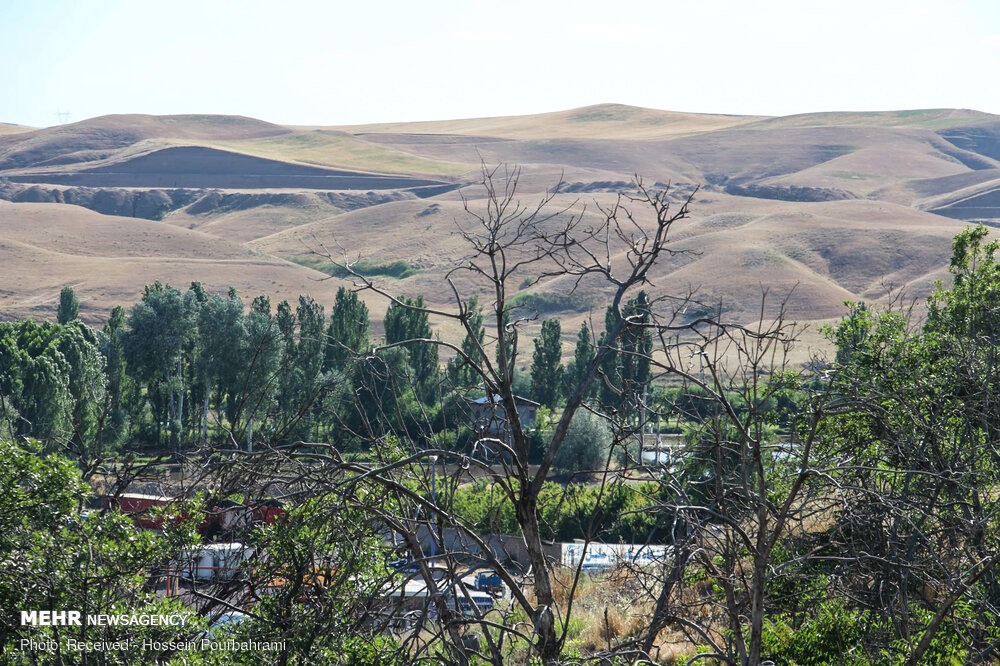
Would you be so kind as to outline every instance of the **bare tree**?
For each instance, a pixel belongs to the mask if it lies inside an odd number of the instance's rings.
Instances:
[[[622,311],[626,299],[649,280],[650,271],[660,259],[678,254],[669,247],[669,233],[676,222],[686,217],[693,194],[675,201],[668,190],[652,192],[638,182],[634,194],[621,194],[611,206],[599,207],[600,223],[594,224],[575,206],[557,207],[551,193],[533,206],[524,206],[517,197],[518,169],[484,168],[481,184],[485,192],[481,209],[466,199],[467,221],[459,222],[459,232],[472,252],[444,277],[453,294],[454,309],[419,308],[434,318],[459,323],[472,345],[460,345],[440,339],[408,339],[397,346],[438,345],[446,349],[477,376],[481,389],[506,424],[504,437],[480,437],[475,445],[499,452],[495,467],[465,452],[429,448],[373,468],[339,464],[356,478],[388,486],[432,517],[431,526],[446,525],[468,544],[475,544],[478,560],[494,569],[512,591],[514,600],[529,622],[523,629],[489,621],[487,614],[477,619],[489,637],[495,628],[520,634],[529,640],[532,652],[548,664],[557,662],[566,638],[565,628],[572,601],[560,605],[552,579],[552,562],[546,558],[538,499],[575,413],[582,408],[599,409],[583,403],[593,382],[604,381],[620,392],[616,377],[606,376],[601,369],[606,356],[616,352],[625,331],[640,324]],[[575,285],[594,280],[610,288],[611,323],[592,361],[570,394],[537,465],[533,465],[532,439],[518,410],[513,385],[513,358],[520,329],[537,315],[512,304],[513,286],[527,280],[543,284],[556,278],[569,278]],[[530,571],[526,581],[502,562],[488,543],[438,501],[407,489],[399,474],[389,473],[406,468],[410,477],[426,479],[427,459],[443,459],[458,468],[475,469],[495,482],[513,508]],[[376,292],[399,307],[416,308],[353,269],[347,256],[325,251],[327,258],[338,262],[354,276],[356,288]],[[488,294],[492,337],[481,339],[471,323],[470,301],[474,294]],[[394,529],[404,535],[413,553],[421,554],[416,523],[395,518]],[[652,211],[652,223],[642,225],[630,209],[639,205]],[[444,594],[435,595],[441,618],[449,618]],[[429,571],[422,571],[429,589],[437,587]],[[453,646],[459,656],[466,653],[456,639]],[[386,347],[375,347],[373,355],[386,351]],[[674,302],[682,307],[688,296]],[[444,544],[440,528],[435,535]],[[503,655],[493,652],[497,664]]]
[[[466,334],[464,343],[426,336],[374,347],[357,360],[364,398],[341,427],[343,438],[366,443],[368,460],[350,459],[337,444],[303,443],[262,453],[277,474],[283,486],[342,497],[371,519],[372,528],[398,543],[415,565],[410,588],[426,601],[416,609],[400,600],[383,615],[399,619],[398,608],[414,610],[404,644],[414,660],[443,652],[449,662],[468,663],[473,655],[499,665],[515,655],[554,664],[561,661],[584,572],[583,558],[567,569],[554,561],[544,517],[546,485],[576,412],[590,410],[610,425],[611,449],[605,464],[591,472],[599,498],[584,526],[584,548],[601,538],[602,499],[618,493],[641,493],[651,480],[657,489],[652,510],[670,533],[671,555],[634,571],[643,610],[639,628],[594,653],[597,658],[653,659],[662,631],[671,627],[708,650],[696,655],[742,665],[761,664],[769,585],[782,578],[802,574],[811,523],[833,510],[828,476],[815,461],[818,432],[829,398],[828,383],[793,368],[788,355],[799,329],[787,320],[783,303],[770,312],[764,293],[758,324],[725,324],[720,310],[698,302],[693,292],[637,297],[641,288],[655,289],[650,274],[657,263],[686,253],[671,247],[670,231],[688,215],[693,193],[675,199],[669,189],[651,191],[640,182],[592,215],[576,203],[561,207],[551,193],[529,207],[517,199],[518,169],[483,168],[484,199],[464,201],[467,218],[456,223],[470,253],[444,277],[452,296],[451,308],[426,306],[397,296],[356,270],[347,251],[316,250],[351,273],[356,289],[376,293],[393,305],[455,325]],[[515,287],[528,283],[544,286],[555,280],[578,287],[600,285],[609,298],[605,329],[589,365],[568,392],[565,406],[543,442],[524,420],[514,388],[516,351],[523,328],[538,316],[512,299]],[[621,367],[651,367],[655,378],[698,390],[711,407],[697,425],[677,469],[645,464],[646,421],[655,413],[644,383],[626,376]],[[452,386],[443,378],[438,389],[452,407],[433,414],[420,404],[398,398],[415,392],[416,381],[393,354],[433,344],[452,357],[473,386]],[[474,421],[462,396],[472,388],[504,428],[475,433],[464,449],[440,442],[441,420]],[[492,508],[497,529],[488,531],[466,519],[454,502],[459,484],[482,478],[496,495]],[[494,571],[510,592],[509,602],[480,605],[460,581],[483,567]],[[704,603],[715,606],[708,618],[696,612],[684,577],[694,571],[712,578],[723,592]],[[788,390],[808,396],[780,439],[773,434],[773,401]],[[484,335],[476,305],[479,296],[488,304],[489,325]],[[510,511],[513,525],[501,526],[503,511]],[[598,385],[605,400],[587,399]]]

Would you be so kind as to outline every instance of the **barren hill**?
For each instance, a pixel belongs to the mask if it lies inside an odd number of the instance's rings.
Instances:
[[[103,215],[74,206],[55,204],[18,204],[0,201],[0,256],[4,265],[0,275],[0,312],[6,318],[31,316],[54,319],[61,287],[72,284],[81,300],[81,317],[90,323],[101,324],[114,304],[129,304],[141,297],[143,286],[158,280],[186,288],[192,280],[200,280],[210,292],[223,292],[232,285],[245,297],[267,292],[274,297],[293,299],[302,293],[311,293],[325,301],[330,300],[340,282],[309,269],[252,251],[239,243],[157,222]]]
[[[512,116],[443,121],[386,123],[369,125],[342,126],[335,129],[361,135],[369,133],[467,135],[521,140],[538,139],[613,139],[650,140],[733,127],[759,120],[761,117],[711,114],[681,113],[617,104],[601,104],[571,110],[523,116]]]
[[[483,204],[477,165],[504,162],[521,166],[520,191],[526,203],[553,189],[557,205],[571,206],[598,221],[598,206],[612,203],[618,191],[632,191],[636,174],[650,187],[670,186],[678,197],[698,189],[691,218],[676,228],[676,247],[690,252],[664,263],[652,277],[658,290],[698,288],[706,302],[719,303],[744,320],[756,315],[761,288],[769,288],[772,301],[787,294],[792,315],[806,322],[839,317],[843,300],[883,298],[889,284],[920,297],[946,274],[951,237],[971,220],[1000,226],[1000,117],[968,110],[816,113],[777,118],[680,113],[610,104],[528,116],[336,127],[287,127],[235,116],[111,116],[45,129],[0,126],[0,198],[18,203],[0,205],[0,256],[5,268],[0,286],[0,316],[49,315],[61,285],[76,284],[88,319],[100,321],[112,305],[132,300],[146,282],[159,279],[183,285],[196,278],[217,287],[231,282],[247,295],[262,291],[285,297],[308,291],[329,303],[338,280],[318,280],[337,271],[322,254],[349,257],[399,293],[423,294],[438,305],[450,298],[441,276],[459,260],[465,249],[456,231],[467,221],[463,200],[473,209]],[[587,282],[571,293],[571,285],[557,281],[523,288],[518,300],[548,316],[558,313],[571,325],[603,309],[604,292]],[[640,226],[650,221],[638,210]]]

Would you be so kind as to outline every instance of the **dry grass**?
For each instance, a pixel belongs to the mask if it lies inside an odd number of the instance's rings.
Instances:
[[[645,590],[642,571],[629,571],[623,569],[605,573],[583,574],[575,591],[573,607],[567,635],[569,646],[589,654],[614,648],[634,639],[641,639],[648,630],[654,605],[654,596],[660,588],[655,584]],[[668,628],[659,633],[653,644],[652,657],[661,663],[672,664],[682,657],[693,655],[699,646],[690,636],[675,628]],[[716,620],[711,581],[700,581],[691,586],[681,588],[681,599],[677,602],[684,606],[692,618],[709,626]],[[571,569],[558,568],[553,573],[554,594],[561,608],[566,608],[574,575]]]
[[[707,187],[695,200],[691,219],[676,226],[673,248],[686,253],[665,260],[651,272],[651,292],[676,295],[693,288],[706,304],[721,304],[729,317],[745,324],[757,316],[762,289],[767,289],[772,314],[784,297],[791,320],[820,323],[840,318],[845,300],[878,301],[886,296],[886,282],[918,298],[931,291],[935,279],[946,278],[951,239],[965,224],[913,209],[932,196],[939,201],[970,186],[964,176],[972,171],[944,153],[922,128],[957,123],[975,124],[993,117],[949,111],[891,114],[827,114],[762,121],[756,118],[675,113],[617,105],[601,105],[551,114],[348,128],[384,133],[366,138],[336,131],[305,131],[232,116],[110,116],[0,140],[0,159],[17,144],[47,159],[66,154],[123,156],[169,144],[209,145],[274,159],[375,171],[456,175],[479,158],[523,164],[523,201],[530,202],[560,177],[581,186],[627,182],[635,171],[660,181],[703,183],[719,175],[780,187],[835,187],[875,199],[811,203],[732,196]],[[51,305],[43,295],[57,282],[83,284],[84,317],[90,307],[104,308],[127,299],[151,279],[218,281],[230,278],[244,294],[310,292],[325,299],[329,284],[310,284],[319,274],[267,257],[298,259],[323,246],[371,261],[406,260],[417,272],[403,280],[385,282],[393,292],[424,296],[433,307],[450,305],[451,291],[442,277],[469,249],[455,233],[455,221],[465,217],[457,191],[426,200],[399,201],[332,216],[324,210],[274,206],[197,216],[176,212],[167,221],[204,232],[194,236],[151,237],[130,250],[136,234],[120,220],[99,230],[67,206],[53,207],[52,223],[80,246],[64,252],[47,224],[11,232],[9,219],[0,221],[0,239],[8,243],[7,277],[0,303],[11,316],[51,316]],[[609,290],[595,283],[583,283],[575,296],[585,306],[543,313],[540,318],[560,316],[569,347],[573,332],[588,317],[600,329]],[[234,272],[231,266],[191,266],[189,254],[205,247],[204,262],[227,258],[234,241],[244,242],[263,259]],[[601,221],[593,203],[612,204],[613,192],[557,195],[556,204],[588,203],[587,225]],[[568,278],[532,287],[529,292],[566,294],[574,285]],[[410,134],[392,136],[392,132],[460,133],[471,139]],[[651,229],[650,215],[637,210],[639,228]],[[228,242],[220,254],[209,234]],[[823,348],[825,344],[813,331],[808,343]],[[522,140],[477,141],[479,135]],[[464,189],[476,207],[477,189]],[[462,285],[464,294],[476,293],[472,285]],[[934,181],[931,191],[916,185]]]
[[[20,134],[26,132],[34,131],[34,128],[6,123],[0,123],[0,135]]]
[[[202,141],[197,144],[265,158],[368,172],[446,176],[456,176],[469,171],[476,165],[420,157],[403,151],[360,140],[344,133],[320,130],[241,141]],[[182,145],[193,145],[189,140]]]
[[[864,201],[821,203],[778,202],[714,195],[694,205],[692,218],[676,226],[673,247],[691,254],[665,259],[650,272],[655,293],[678,293],[692,287],[706,303],[722,303],[729,316],[745,322],[758,313],[762,288],[768,288],[771,313],[787,295],[788,317],[800,321],[835,320],[845,313],[844,300],[877,301],[886,297],[885,281],[919,298],[931,292],[935,279],[945,277],[951,238],[965,225],[900,206]],[[353,256],[382,261],[405,259],[418,272],[392,288],[408,293],[424,295],[432,304],[449,304],[452,294],[442,277],[469,249],[455,231],[455,220],[466,219],[460,203],[452,200],[395,202],[331,217],[253,241],[253,246],[271,254],[286,257],[306,257],[311,249],[349,247]],[[608,292],[597,283],[584,283],[577,288],[576,299],[590,305],[599,327]],[[566,294],[574,287],[573,279],[551,280],[528,291]],[[575,331],[588,315],[584,312],[560,312],[564,331]],[[638,222],[646,228],[653,223],[644,210],[636,210]],[[591,206],[587,223],[598,223],[599,217]],[[824,343],[814,334],[810,341],[820,347]],[[571,197],[559,196],[560,205],[573,201]],[[726,222],[736,216],[747,221],[734,224]]]
[[[722,129],[759,120],[763,117],[684,113],[637,107],[619,104],[600,104],[570,110],[532,115],[482,118],[442,121],[387,123],[371,125],[342,126],[335,129],[357,133],[402,133],[476,135],[526,140],[535,139],[617,139],[648,140]]]
[[[341,280],[329,279],[315,271],[250,250],[244,245],[160,222],[101,215],[79,207],[57,204],[13,204],[0,200],[0,252],[4,268],[0,272],[0,312],[5,317],[38,317],[54,319],[61,288],[67,285],[73,286],[80,300],[83,319],[91,324],[103,324],[114,305],[128,306],[140,299],[144,285],[159,280],[185,290],[192,281],[201,281],[209,292],[224,292],[233,285],[247,301],[262,292],[271,296],[273,304],[282,299],[295,300],[299,294],[312,294],[320,303],[331,304]],[[377,316],[384,312],[384,305],[375,310]]]

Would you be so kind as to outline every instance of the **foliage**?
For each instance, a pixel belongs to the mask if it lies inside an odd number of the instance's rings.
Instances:
[[[652,333],[648,326],[651,321],[651,308],[646,291],[640,291],[637,296],[626,302],[620,313],[610,304],[605,312],[605,329],[598,341],[598,348],[607,348],[600,366],[603,380],[599,389],[600,402],[609,410],[623,411],[634,415],[637,402],[642,398],[650,380],[650,356],[652,348]],[[620,336],[612,345],[608,345],[608,335],[615,330],[620,331]]]
[[[585,320],[581,325],[577,336],[573,360],[567,365],[563,374],[563,394],[567,395],[578,386],[582,385],[587,371],[596,354],[590,330]],[[595,391],[594,384],[590,383],[584,391],[584,399],[592,397]]]
[[[600,471],[606,467],[608,462],[608,454],[612,440],[610,428],[603,418],[586,410],[581,410],[574,415],[569,427],[566,436],[553,461],[554,469],[564,472]]]
[[[562,391],[564,369],[561,362],[562,353],[561,338],[561,328],[558,320],[549,319],[543,321],[540,336],[534,342],[534,350],[531,367],[531,395],[532,399],[550,408],[555,406],[561,397]]]
[[[863,666],[872,663],[870,655],[864,654],[862,639],[866,630],[867,619],[862,611],[847,609],[838,602],[830,602],[820,606],[810,618],[795,628],[782,617],[772,617],[765,623],[764,640],[764,655],[778,666],[824,666],[830,664],[849,666]]]
[[[461,344],[461,349],[466,358],[457,357],[448,362],[448,375],[453,385],[460,387],[471,387],[480,385],[482,380],[474,368],[482,363],[485,359],[484,351],[485,337],[485,332],[483,311],[476,297],[471,297],[467,303],[466,312],[468,330]]]
[[[352,275],[352,271],[367,277],[383,276],[398,279],[404,279],[413,275],[418,271],[408,262],[404,260],[398,260],[387,262],[357,261],[351,264],[351,271],[342,265],[330,262],[314,257],[293,257],[292,261],[319,271],[333,277],[346,278]]]
[[[342,370],[350,356],[366,351],[369,345],[369,315],[367,307],[355,292],[340,287],[337,292],[327,332],[325,358],[323,362],[324,370],[335,368]],[[389,316],[387,312],[387,330]]]
[[[267,663],[287,659],[290,664],[332,663],[337,664],[398,664],[399,648],[391,638],[365,627],[367,612],[381,593],[390,576],[382,543],[370,530],[360,513],[343,510],[334,497],[314,497],[290,509],[281,521],[259,529],[254,538],[255,546],[268,557],[259,562],[248,583],[252,587],[270,592],[260,595],[251,620],[237,624],[230,633],[239,640],[284,640],[285,651],[276,655],[263,653],[250,656],[250,663]]]
[[[57,323],[61,324],[65,324],[77,318],[79,313],[79,302],[72,287],[66,286],[60,291],[60,300],[57,313]]]
[[[566,542],[588,539],[611,543],[667,543],[671,540],[672,516],[650,510],[668,498],[657,483],[643,482],[631,485],[613,484],[606,487],[583,483],[560,484],[547,481],[540,494],[540,511],[546,539]],[[513,506],[505,501],[503,491],[493,483],[482,479],[458,488],[454,493],[454,511],[481,533],[520,534]]]
[[[193,615],[190,610],[169,599],[162,599],[146,587],[147,575],[176,553],[181,541],[190,538],[190,523],[180,523],[163,537],[139,530],[120,514],[81,513],[80,507],[90,498],[90,491],[73,462],[55,455],[44,456],[37,444],[0,441],[0,456],[5,462],[0,468],[0,519],[6,527],[0,534],[0,605],[6,609],[72,609],[87,613],[159,613]],[[148,638],[178,641],[197,632],[201,624],[195,616],[186,627],[92,626],[22,627],[18,613],[9,613],[0,618],[0,645],[6,655],[14,650],[22,638],[31,637],[37,641],[53,637],[111,641]],[[51,663],[57,663],[58,656],[53,654]]]
[[[0,424],[4,429],[0,436],[14,437],[25,434],[56,445],[69,447],[84,460],[92,454],[91,445],[98,435],[106,391],[105,360],[99,349],[97,336],[92,329],[76,320],[63,325],[23,320],[18,322],[0,323],[0,407]]]
[[[984,490],[1000,484],[1000,459],[988,444],[1000,433],[1000,410],[996,407],[998,345],[995,297],[1000,291],[1000,274],[995,257],[997,243],[984,243],[987,231],[981,227],[964,231],[956,237],[951,267],[955,285],[949,291],[940,286],[930,299],[927,322],[915,327],[904,310],[876,311],[858,304],[828,336],[839,346],[834,387],[846,408],[824,423],[824,443],[843,462],[838,474],[844,505],[831,538],[844,551],[856,553],[849,575],[837,576],[846,589],[842,593],[876,609],[889,598],[898,609],[890,639],[906,642],[905,650],[925,657],[958,626],[945,621],[956,615],[950,604],[962,604],[966,610],[960,626],[966,643],[988,642],[994,623],[989,619],[998,578],[994,553],[1000,533],[995,493]],[[938,600],[912,603],[917,587]],[[958,583],[976,570],[975,585]],[[928,622],[941,603],[944,615]]]
[[[399,299],[401,304],[391,303],[385,315],[385,340],[388,345],[414,340],[429,340],[432,336],[428,313],[424,311],[425,305],[422,295],[414,299],[403,297]],[[405,345],[410,390],[416,392],[426,403],[433,403],[433,391],[437,380],[439,355],[437,346],[420,343],[414,343]]]
[[[549,292],[521,292],[510,299],[509,305],[512,310],[522,309],[536,312],[538,314],[548,314],[565,311],[572,312],[585,311],[591,305],[588,299],[578,294],[565,295]]]
[[[410,263],[404,260],[395,260],[390,262],[379,262],[359,261],[352,264],[351,268],[358,273],[367,277],[382,276],[403,279],[415,274],[416,270]],[[347,277],[352,273],[341,267],[331,267],[328,272],[335,277]]]

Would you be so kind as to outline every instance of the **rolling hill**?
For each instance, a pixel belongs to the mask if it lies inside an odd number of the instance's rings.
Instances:
[[[0,203],[0,254],[5,268],[0,272],[0,309],[5,319],[29,316],[54,319],[62,286],[73,285],[81,302],[81,318],[92,324],[102,324],[113,304],[131,304],[141,297],[143,286],[158,280],[185,288],[194,280],[202,281],[208,292],[224,292],[232,285],[246,298],[265,292],[275,298],[293,299],[304,292],[329,302],[341,282],[299,265],[257,253],[239,243],[158,222],[105,215],[63,204]]]
[[[101,322],[112,305],[134,301],[144,284],[157,279],[183,285],[197,278],[216,289],[231,283],[247,296],[262,291],[284,299],[308,291],[327,304],[340,281],[325,254],[359,260],[394,292],[425,295],[432,304],[445,305],[452,296],[442,278],[466,252],[459,232],[469,219],[465,209],[483,206],[479,164],[519,164],[519,191],[528,203],[551,190],[554,206],[573,206],[589,222],[600,222],[599,206],[611,205],[619,191],[633,191],[636,174],[650,187],[670,186],[678,196],[697,191],[691,217],[675,228],[674,244],[683,253],[664,263],[651,276],[655,289],[676,292],[696,287],[706,303],[721,304],[736,317],[749,321],[758,313],[762,288],[774,303],[786,296],[791,316],[808,323],[840,317],[844,300],[882,300],[889,285],[921,298],[946,274],[951,237],[970,221],[1000,225],[1000,117],[968,110],[816,113],[776,118],[680,113],[610,104],[529,116],[333,127],[288,127],[237,116],[108,116],[40,130],[0,124],[0,249],[0,317],[50,316],[61,285],[75,284],[88,321]],[[588,316],[600,323],[606,292],[598,285],[557,280],[521,288],[518,300],[572,326]],[[635,211],[639,228],[651,224],[647,211]]]

